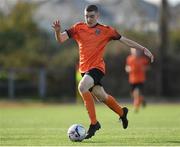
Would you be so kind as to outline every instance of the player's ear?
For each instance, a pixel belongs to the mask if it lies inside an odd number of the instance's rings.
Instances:
[[[100,13],[98,12],[96,12],[97,19],[99,19],[100,15]]]

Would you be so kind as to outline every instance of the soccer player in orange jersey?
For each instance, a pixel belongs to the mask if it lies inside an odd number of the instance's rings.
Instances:
[[[131,55],[128,56],[126,61],[126,65],[125,69],[126,71],[129,75],[129,82],[131,86],[131,93],[134,103],[133,102],[134,107],[134,111],[137,113],[141,105],[145,106],[145,101],[143,95],[143,86],[146,79],[146,73],[147,67],[149,63],[149,60],[144,56],[142,51],[131,48]]]
[[[54,28],[56,40],[60,43],[65,41],[70,38],[74,39],[77,43],[79,47],[79,57],[80,55],[79,64],[79,70],[83,77],[78,86],[78,89],[81,95],[88,113],[90,120],[90,125],[85,139],[88,139],[95,135],[95,132],[101,128],[101,126],[96,117],[96,113],[94,103],[93,97],[97,98],[111,109],[119,116],[119,120],[122,121],[123,128],[126,129],[128,126],[128,122],[127,117],[128,109],[125,107],[121,107],[114,97],[106,93],[101,83],[101,80],[105,74],[105,64],[103,58],[105,47],[110,40],[117,40],[129,46],[129,47],[133,47],[139,50],[143,50],[145,54],[153,60],[153,56],[149,50],[135,42],[126,38],[122,36],[112,27],[100,24],[98,22],[99,14],[97,5],[89,5],[84,9],[85,22],[80,22],[75,24],[71,27],[63,32],[61,32],[61,27],[59,19],[52,23],[52,27]]]

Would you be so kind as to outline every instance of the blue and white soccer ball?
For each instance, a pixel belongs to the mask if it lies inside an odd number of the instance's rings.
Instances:
[[[69,127],[67,134],[70,140],[73,141],[79,142],[83,140],[85,138],[86,134],[86,129],[80,124],[73,124],[73,125]]]

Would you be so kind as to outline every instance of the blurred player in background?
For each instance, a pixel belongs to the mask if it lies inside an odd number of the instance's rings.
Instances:
[[[99,17],[98,7],[95,5],[89,5],[84,9],[85,22],[80,22],[75,24],[71,27],[63,32],[61,32],[61,27],[59,19],[53,23],[52,26],[54,28],[56,40],[60,43],[65,41],[70,38],[74,39],[77,43],[79,47],[79,70],[82,76],[81,80],[78,87],[80,94],[83,100],[89,116],[90,120],[90,125],[85,139],[88,139],[95,135],[95,132],[101,128],[101,126],[96,117],[96,113],[95,108],[94,101],[93,97],[98,98],[98,100],[102,102],[106,105],[118,115],[124,129],[128,128],[128,118],[127,120],[128,109],[125,107],[121,107],[114,97],[107,93],[105,91],[101,83],[102,78],[105,74],[105,64],[103,59],[103,55],[105,50],[105,46],[112,40],[117,40],[129,46],[129,47],[133,47],[139,50],[141,50],[149,57],[153,60],[153,56],[149,50],[135,42],[126,38],[122,36],[112,27],[100,24],[97,21]],[[106,117],[106,114],[103,115]]]
[[[127,57],[125,69],[126,71],[129,75],[129,81],[131,88],[131,95],[133,99],[134,112],[138,112],[139,109],[141,105],[144,106],[146,105],[146,103],[143,96],[143,89],[144,83],[146,79],[146,71],[148,67],[149,63],[149,61],[146,56],[144,56],[143,52],[139,50],[137,50],[133,48],[131,48],[131,54]]]

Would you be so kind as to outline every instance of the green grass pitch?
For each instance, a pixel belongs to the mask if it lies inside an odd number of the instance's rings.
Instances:
[[[92,139],[86,140],[82,142],[72,142],[68,139],[67,134],[67,130],[69,126],[75,123],[80,123],[88,129],[89,122],[87,114],[85,109],[83,105],[71,104],[73,105],[32,105],[14,106],[0,107],[0,146],[52,146],[95,146],[151,146],[160,146],[158,145],[166,146],[180,146],[180,104],[149,104],[145,109],[141,109],[139,113],[135,114],[132,110],[132,106],[128,105],[130,111],[128,116],[129,122],[129,126],[126,130],[122,129],[121,125],[118,121],[118,116],[105,106],[103,105],[96,105],[97,115],[102,127],[96,134]]]

